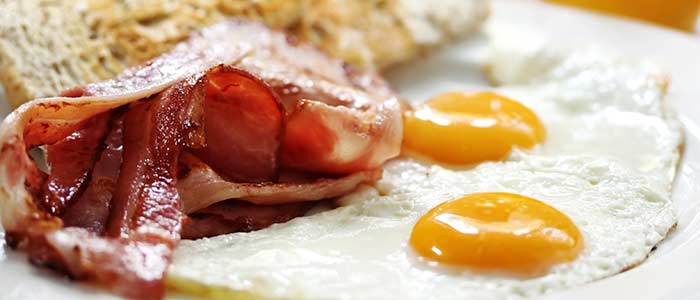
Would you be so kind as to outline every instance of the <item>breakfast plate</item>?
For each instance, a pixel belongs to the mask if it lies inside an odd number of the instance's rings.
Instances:
[[[388,79],[406,100],[418,102],[446,91],[463,91],[488,88],[488,83],[480,70],[489,35],[509,28],[538,37],[547,42],[572,48],[596,45],[614,48],[627,55],[651,59],[670,73],[672,79],[667,100],[676,112],[685,130],[685,146],[673,193],[673,201],[678,217],[678,226],[643,264],[626,272],[577,288],[548,295],[551,299],[629,298],[642,299],[692,299],[698,296],[700,268],[700,206],[694,200],[700,196],[699,172],[700,165],[700,127],[695,120],[700,114],[700,106],[695,104],[694,97],[700,94],[700,88],[693,82],[700,76],[700,61],[694,60],[694,55],[700,52],[700,42],[694,37],[649,26],[529,1],[494,1],[491,18],[479,38],[451,46],[438,53],[415,62],[396,67],[387,73]],[[67,279],[59,279],[48,272],[33,268],[24,262],[26,258],[3,245],[0,255],[0,287],[4,292],[0,299],[38,299],[50,297],[56,299],[102,299],[114,297],[86,286],[69,285]]]

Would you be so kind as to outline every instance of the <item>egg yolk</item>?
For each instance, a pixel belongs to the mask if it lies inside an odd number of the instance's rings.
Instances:
[[[410,245],[419,255],[430,260],[451,265],[467,266],[479,270],[499,271],[529,276],[541,274],[556,264],[574,260],[583,248],[583,240],[580,232],[574,223],[564,214],[552,207],[537,200],[516,194],[504,193],[477,193],[440,204],[421,217],[414,227],[410,239]]]
[[[492,160],[501,160],[509,154],[513,146],[529,149],[545,139],[545,128],[535,113],[519,102],[491,92],[468,93],[448,93],[432,99],[404,116],[404,148],[425,155],[440,162],[451,164],[469,164]]]

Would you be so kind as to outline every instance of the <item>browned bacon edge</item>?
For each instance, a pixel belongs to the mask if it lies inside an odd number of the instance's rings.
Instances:
[[[39,99],[22,106],[5,119],[0,130],[0,193],[2,220],[9,245],[28,252],[31,262],[61,270],[75,278],[98,281],[131,298],[156,299],[163,297],[163,277],[181,235],[191,238],[258,229],[304,214],[310,207],[309,201],[340,196],[353,190],[358,184],[374,182],[381,177],[381,164],[399,153],[402,126],[399,102],[385,83],[374,74],[358,72],[304,44],[291,43],[285,35],[253,22],[231,21],[212,26],[178,46],[173,51],[109,80],[66,91],[62,97]],[[42,172],[27,153],[34,147],[45,148],[49,174]]]

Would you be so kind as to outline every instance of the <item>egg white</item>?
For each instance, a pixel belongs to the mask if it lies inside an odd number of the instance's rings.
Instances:
[[[609,158],[636,172],[644,174],[656,188],[670,190],[680,156],[683,139],[681,126],[665,102],[668,76],[649,61],[627,58],[610,50],[596,47],[587,47],[571,51],[540,45],[535,41],[530,40],[529,47],[523,47],[521,41],[512,35],[500,33],[493,40],[486,66],[487,72],[494,83],[503,85],[496,90],[521,102],[535,111],[544,123],[548,134],[547,140],[536,153],[547,155],[586,154]]]
[[[599,50],[551,51],[547,48],[524,49],[496,43],[487,62],[492,79],[502,85],[498,91],[526,104],[540,116],[548,132],[547,142],[528,152],[515,151],[507,161],[483,163],[472,169],[455,169],[406,158],[399,158],[387,164],[384,177],[374,187],[366,186],[340,200],[342,207],[293,220],[251,233],[238,233],[194,241],[183,241],[177,249],[168,276],[169,285],[176,291],[227,298],[238,297],[293,299],[507,299],[538,295],[614,275],[643,261],[655,245],[661,241],[676,222],[669,196],[682,138],[678,125],[666,112],[663,105],[666,85],[663,75],[652,65],[624,59]],[[407,244],[412,227],[421,215],[442,202],[475,192],[511,192],[541,200],[568,215],[583,233],[585,246],[581,255],[573,262],[556,266],[543,276],[523,278],[502,274],[486,274],[427,262],[416,256]]]
[[[670,202],[665,195],[646,187],[646,180],[607,160],[581,156],[553,158],[516,155],[510,161],[484,164],[469,171],[457,171],[408,160],[398,160],[387,164],[385,177],[374,187],[366,187],[341,199],[345,206],[250,233],[240,233],[193,241],[183,241],[177,249],[168,277],[190,280],[212,286],[225,287],[267,299],[304,298],[309,299],[503,299],[534,295],[583,283],[615,274],[643,260],[652,248],[664,237],[676,220]],[[414,223],[422,214],[443,201],[456,198],[468,193],[494,191],[513,192],[539,199],[560,210],[575,222],[584,235],[585,247],[582,253],[574,262],[556,266],[543,276],[526,279],[503,275],[476,274],[464,269],[432,266],[416,256],[406,242]]]

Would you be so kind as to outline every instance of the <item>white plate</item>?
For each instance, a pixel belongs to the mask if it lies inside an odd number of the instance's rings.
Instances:
[[[624,273],[580,287],[548,295],[547,299],[585,300],[594,299],[670,299],[679,300],[700,299],[700,185],[700,37],[662,29],[652,26],[544,4],[536,1],[494,0],[493,11],[488,27],[506,23],[529,32],[535,32],[558,44],[582,45],[587,44],[601,44],[616,48],[631,55],[650,58],[671,73],[672,79],[668,100],[678,112],[685,128],[686,138],[685,152],[677,178],[673,198],[679,217],[678,227],[642,265]],[[479,73],[478,58],[486,40],[477,39],[448,48],[428,58],[393,69],[387,75],[397,89],[408,99],[420,100],[444,91],[476,89],[487,85]],[[19,299],[102,299],[115,298],[95,289],[60,279],[48,272],[31,267],[22,255],[3,247],[0,251],[0,300]]]

